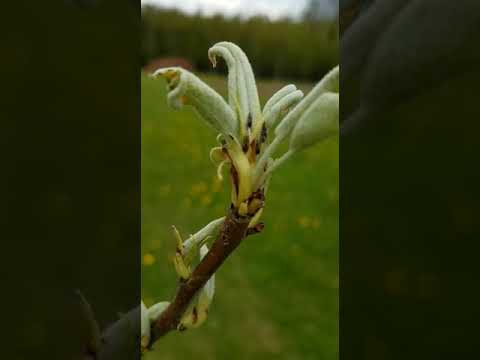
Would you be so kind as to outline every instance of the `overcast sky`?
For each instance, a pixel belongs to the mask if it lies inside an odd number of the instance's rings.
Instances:
[[[307,0],[181,0],[141,0],[142,4],[155,4],[166,7],[172,7],[181,9],[186,12],[190,13],[194,13],[200,10],[203,14],[212,15],[210,14],[221,13],[227,15],[236,15],[249,16],[257,14],[262,14],[274,19],[284,16],[291,16],[296,17],[301,13],[305,6]],[[325,9],[325,15],[330,16],[335,14],[335,7],[330,0],[323,0]]]

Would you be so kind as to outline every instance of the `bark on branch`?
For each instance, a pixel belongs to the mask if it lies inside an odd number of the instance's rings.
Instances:
[[[194,297],[203,287],[210,278],[219,268],[233,251],[237,248],[244,238],[262,231],[264,223],[259,223],[255,227],[248,229],[248,225],[253,215],[239,216],[233,208],[226,217],[223,223],[217,238],[213,243],[208,253],[193,271],[189,279],[180,282],[174,299],[167,308],[152,326],[149,347],[151,348],[157,340],[171,331],[177,329],[181,319]],[[105,330],[99,339],[97,334],[91,334],[98,345],[93,348],[86,346],[81,359],[90,360],[132,359],[139,357],[140,341],[139,333],[140,327],[140,307],[136,307]],[[89,324],[96,321],[91,313],[86,317]],[[86,306],[91,311],[90,305]],[[82,301],[84,306],[86,301]]]
[[[193,271],[189,279],[185,281],[180,282],[175,298],[153,325],[151,334],[150,347],[161,337],[173,330],[177,329],[181,319],[191,301],[197,293],[206,283],[209,279],[218,269],[232,252],[233,252],[247,235],[247,228],[252,216],[241,217],[232,209],[225,219],[218,236],[212,245],[208,253]]]

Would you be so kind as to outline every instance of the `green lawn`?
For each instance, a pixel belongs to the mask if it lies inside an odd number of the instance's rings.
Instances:
[[[272,178],[263,219],[266,225],[263,233],[248,238],[217,273],[215,298],[207,322],[201,328],[181,333],[172,333],[157,342],[154,351],[146,356],[146,360],[229,359],[316,359],[338,359],[338,140],[334,139],[299,154]],[[200,120],[190,107],[175,112],[166,106],[165,83],[160,80],[154,81],[142,76],[142,296],[148,306],[154,301],[171,299],[175,291],[175,273],[169,258],[174,249],[174,240],[169,228],[174,223],[185,237],[208,222],[223,215],[229,203],[228,183],[222,184],[215,179],[216,168],[209,160],[209,148],[216,146],[215,133]],[[263,102],[284,83],[260,81],[259,89]],[[207,82],[223,93],[225,89],[225,78],[209,76],[203,76]],[[304,83],[301,88],[306,91],[312,86]]]

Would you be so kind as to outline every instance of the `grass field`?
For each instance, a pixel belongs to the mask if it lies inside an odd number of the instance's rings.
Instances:
[[[333,139],[297,155],[272,178],[263,219],[266,226],[262,233],[248,238],[217,273],[215,296],[207,322],[201,328],[181,333],[172,333],[157,342],[154,351],[146,356],[146,360],[229,359],[258,359],[321,360],[338,359],[338,139]],[[153,81],[142,75],[142,297],[148,306],[154,301],[170,300],[175,293],[175,275],[172,263],[168,260],[174,249],[174,240],[169,228],[174,223],[185,237],[210,221],[224,215],[229,202],[228,184],[219,183],[215,177],[215,166],[209,161],[209,149],[216,144],[214,132],[204,124],[189,107],[176,112],[167,107],[164,81]],[[273,92],[285,84],[265,81],[258,84],[263,104]],[[224,77],[204,76],[204,80],[224,94],[226,86]],[[312,86],[304,84],[299,87],[306,91]]]

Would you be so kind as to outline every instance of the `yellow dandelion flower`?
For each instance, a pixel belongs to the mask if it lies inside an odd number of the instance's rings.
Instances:
[[[154,264],[156,259],[155,258],[152,254],[148,253],[145,253],[143,257],[143,265],[146,266],[150,266]]]
[[[311,219],[307,216],[302,216],[298,218],[297,221],[300,227],[305,228],[309,228],[311,225]]]

